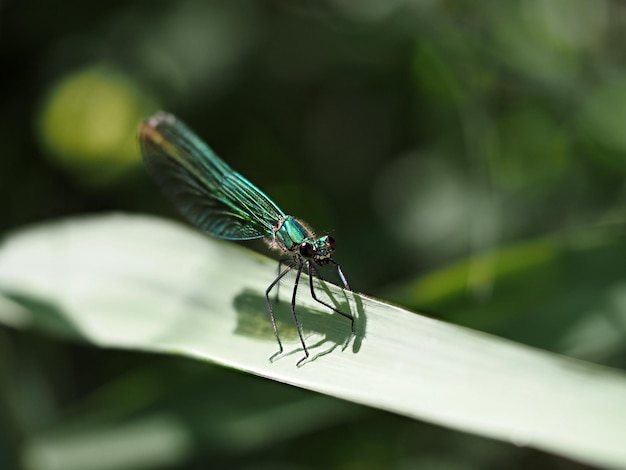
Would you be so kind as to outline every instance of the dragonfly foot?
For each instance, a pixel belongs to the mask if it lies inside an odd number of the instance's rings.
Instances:
[[[281,346],[280,350],[275,353],[271,356],[270,356],[269,360],[272,364],[273,363],[275,359],[283,353],[283,350]]]
[[[301,367],[301,366],[305,360],[307,360],[309,357],[308,351],[305,356],[300,359],[296,364],[297,367]]]

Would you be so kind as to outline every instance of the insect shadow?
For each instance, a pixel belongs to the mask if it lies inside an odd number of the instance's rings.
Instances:
[[[328,309],[322,305],[296,305],[296,313],[304,331],[305,341],[311,355],[303,364],[314,360],[332,352],[339,346],[342,351],[348,348],[350,341],[354,338],[352,350],[356,354],[360,349],[365,330],[365,319],[362,302],[359,295],[348,291],[343,293],[343,299],[339,299],[340,295],[332,293],[324,282],[316,283],[319,291],[324,293],[325,299],[342,312],[350,313],[355,319],[355,333],[351,329],[351,323],[344,317]],[[237,315],[236,334],[257,338],[265,338],[269,341],[276,342],[266,303],[265,294],[251,289],[245,289],[232,301]],[[289,301],[272,299],[277,330],[282,341],[286,343],[299,343],[298,336]],[[304,349],[300,346],[292,350],[279,355],[286,356],[302,353]],[[320,352],[316,352],[326,344],[331,345]],[[354,298],[354,302],[349,302],[350,298]]]

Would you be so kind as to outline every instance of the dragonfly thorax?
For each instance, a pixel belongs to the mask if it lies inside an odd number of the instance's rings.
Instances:
[[[328,235],[320,237],[316,237],[314,233],[307,225],[291,216],[285,216],[279,222],[278,226],[273,229],[273,238],[269,241],[270,247],[286,252],[290,252],[297,256],[308,260],[312,260],[319,264],[324,264],[329,261],[335,248],[335,242],[333,238]]]

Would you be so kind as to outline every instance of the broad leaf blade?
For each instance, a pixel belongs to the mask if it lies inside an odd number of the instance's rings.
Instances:
[[[479,332],[433,320],[329,285],[331,298],[357,316],[357,338],[351,338],[349,325],[343,318],[327,313],[309,297],[305,284],[297,303],[313,358],[298,369],[295,364],[302,354],[289,316],[288,299],[291,292],[287,282],[281,288],[282,302],[278,305],[279,326],[287,352],[272,363],[268,359],[277,349],[265,308],[263,292],[276,274],[275,263],[232,244],[213,240],[190,229],[158,219],[117,215],[71,220],[19,232],[6,239],[0,250],[0,289],[9,315],[0,315],[0,320],[19,327],[31,326],[97,345],[189,355],[355,402],[490,437],[543,449],[595,464],[617,468],[626,467],[626,447],[622,444],[626,428],[626,376],[621,372],[534,349]]]

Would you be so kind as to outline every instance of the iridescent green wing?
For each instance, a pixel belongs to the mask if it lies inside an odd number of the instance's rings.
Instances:
[[[162,112],[144,121],[140,131],[140,144],[144,160],[149,172],[178,209],[187,219],[199,228],[217,237],[233,240],[244,240],[271,236],[281,217],[286,216],[267,196],[245,178],[233,170],[224,162],[196,135],[182,122],[172,115]]]

